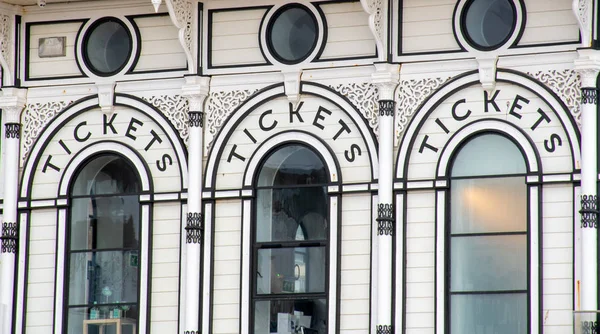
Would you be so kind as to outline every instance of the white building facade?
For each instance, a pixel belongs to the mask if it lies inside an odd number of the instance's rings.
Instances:
[[[598,76],[600,69],[599,7],[596,0],[413,0],[253,1],[135,0],[125,1],[1,0],[0,5],[0,64],[2,68],[0,197],[2,201],[0,269],[0,334],[240,333],[509,334],[596,333],[598,302]]]

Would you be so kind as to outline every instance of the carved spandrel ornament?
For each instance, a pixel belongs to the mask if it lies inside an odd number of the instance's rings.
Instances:
[[[13,71],[13,61],[12,52],[13,34],[12,32],[13,20],[11,16],[4,14],[0,14],[0,63],[3,69],[2,74],[5,78],[4,79],[4,85],[13,85],[14,83],[12,75]]]
[[[386,17],[386,2],[382,0],[360,0],[364,11],[369,14],[369,27],[375,39],[380,61],[384,59],[386,52],[385,47],[386,33],[385,29],[386,25],[384,21]]]
[[[378,135],[378,98],[379,94],[376,86],[369,82],[365,82],[363,83],[353,83],[334,85],[336,86],[330,86],[341,95],[347,98],[365,118],[375,134]]]
[[[41,132],[52,119],[60,112],[70,105],[74,101],[53,101],[49,102],[30,104],[26,105],[21,118],[22,127],[21,138],[21,152],[23,152],[21,156],[21,164],[23,164],[27,158],[31,148]]]
[[[553,70],[532,72],[526,73],[531,77],[536,79],[549,88],[558,96],[569,109],[579,128],[581,128],[581,110],[580,108],[581,92],[580,88],[582,83],[580,75],[576,70],[570,69],[566,69],[564,70]]]
[[[578,23],[581,36],[581,46],[585,48],[586,47],[590,47],[592,44],[593,6],[592,0],[573,0],[572,5],[572,9]]]
[[[187,98],[179,95],[158,95],[160,96],[141,97],[146,101],[161,111],[169,120],[173,126],[178,132],[183,142],[187,145],[189,134],[188,128],[189,124],[189,118],[188,114],[189,106],[189,102]]]
[[[165,0],[172,22],[179,30],[179,40],[185,52],[188,63],[188,66],[191,72],[195,66],[195,63],[193,55],[193,38],[195,5],[198,2],[190,0]]]
[[[228,91],[210,92],[206,103],[205,116],[206,120],[205,143],[205,152],[208,152],[212,146],[214,139],[227,118],[232,114],[234,110],[256,92],[258,90],[236,90],[232,91]]]

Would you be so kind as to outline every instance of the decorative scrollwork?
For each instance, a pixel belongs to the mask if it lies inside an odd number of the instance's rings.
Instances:
[[[234,110],[251,96],[256,90],[238,90],[234,91],[228,91],[212,92],[210,93],[206,104],[207,130],[205,133],[207,153],[211,146],[214,138],[227,118],[232,114]]]
[[[0,235],[1,243],[1,253],[16,253],[17,249],[18,231],[18,223],[3,223],[2,228],[2,234]]]
[[[598,90],[595,88],[582,88],[581,91],[582,91],[581,100],[581,104],[592,104],[597,105],[598,103]]]
[[[8,139],[20,139],[21,127],[22,126],[18,123],[6,123],[5,126],[5,137]]]
[[[393,333],[391,325],[378,325],[376,329],[376,334],[391,334]]]
[[[401,80],[396,93],[397,106],[396,129],[396,140],[398,140],[411,118],[426,98],[430,96],[434,91],[451,78],[441,78],[428,78],[408,80]]]
[[[182,140],[187,145],[189,135],[188,131],[189,119],[188,117],[189,103],[188,99],[182,96],[176,95],[172,96],[168,95],[162,95],[160,96],[143,97],[143,99],[157,108],[167,117],[176,130],[177,129]]]
[[[392,116],[394,115],[395,105],[395,101],[391,100],[380,100],[378,104],[379,108],[379,115],[382,116]]]
[[[574,13],[578,23],[580,29],[582,46],[585,47],[590,47],[592,38],[593,12],[593,1],[589,0],[573,0],[572,5],[573,14]]]
[[[384,23],[386,9],[385,7],[386,3],[382,0],[360,0],[364,10],[369,14],[369,27],[375,39],[377,47],[378,53],[380,55],[380,59],[383,59],[385,52],[385,46],[384,42],[386,37],[385,22]]]
[[[189,112],[189,127],[203,127],[204,112]]]
[[[14,63],[12,53],[13,34],[12,30],[13,24],[13,17],[2,13],[0,16],[0,63],[3,68],[3,75],[8,78],[7,82],[11,85],[14,83],[13,78],[13,67]]]
[[[188,244],[191,243],[197,244],[201,243],[202,239],[203,225],[203,214],[194,212],[195,213],[187,213],[187,224],[185,228],[186,232],[186,241]]]
[[[194,4],[197,2],[190,0],[166,0],[167,7],[173,24],[179,29],[179,40],[184,50],[190,68],[194,68],[193,47],[193,26]]]
[[[527,74],[536,79],[552,90],[565,104],[569,109],[580,128],[581,126],[580,102],[581,94],[581,90],[578,88],[581,87],[581,78],[578,72],[571,69],[565,70],[554,70],[546,71],[530,72]]]
[[[581,200],[581,211],[580,209],[581,217],[581,228],[597,228],[598,216],[598,197],[595,195],[582,195]]]
[[[378,90],[376,86],[371,83],[368,82],[364,83],[353,83],[330,86],[341,95],[346,97],[357,109],[365,118],[369,122],[369,126],[373,129],[374,133],[378,135]]]
[[[597,321],[582,321],[581,324],[581,334],[597,334],[599,329],[598,326]]]
[[[194,331],[185,331],[184,334],[200,334],[200,331],[196,330],[192,330]]]
[[[387,235],[392,236],[394,232],[394,204],[378,204],[378,218],[376,219],[378,223],[378,235]]]
[[[70,105],[73,101],[52,101],[50,102],[39,103],[26,105],[22,115],[22,141],[21,139],[22,163],[26,160],[30,150],[34,143],[45,126],[49,124],[56,115]]]

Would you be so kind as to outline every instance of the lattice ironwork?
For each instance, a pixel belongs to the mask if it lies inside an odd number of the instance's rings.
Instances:
[[[598,326],[597,321],[582,321],[581,324],[581,334],[597,334],[599,329]]]
[[[203,127],[204,115],[204,113],[202,112],[189,112],[189,126],[192,127]]]
[[[203,231],[203,213],[188,213],[187,218],[187,224],[185,228],[186,232],[186,241],[189,245],[189,243],[193,243],[197,244],[201,243]]]
[[[378,325],[376,329],[376,334],[391,334],[393,333],[392,326],[390,325]]]
[[[5,126],[5,137],[8,139],[12,138],[15,139],[20,139],[21,125],[18,123],[6,123]]]
[[[581,217],[581,228],[597,228],[598,218],[598,197],[595,195],[582,195],[581,200],[581,211],[580,209]]]
[[[379,115],[382,116],[392,116],[394,115],[395,107],[396,104],[394,100],[380,100],[378,101],[379,111]]]
[[[18,233],[18,223],[3,223],[2,228],[2,234],[0,235],[1,247],[1,253],[16,253],[17,249]]]
[[[391,236],[394,232],[394,204],[378,204],[378,218],[376,219],[378,223],[378,235],[387,235]]]
[[[196,330],[192,331],[185,331],[184,334],[200,334],[200,331],[199,330]]]
[[[582,88],[581,91],[582,91],[581,98],[581,104],[598,104],[598,90],[595,88]]]

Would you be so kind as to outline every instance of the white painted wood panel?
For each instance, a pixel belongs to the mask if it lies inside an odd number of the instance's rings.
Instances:
[[[424,1],[410,0],[408,1],[403,1],[402,16],[402,35],[400,41],[402,48],[402,53],[410,53],[440,51],[458,51],[460,47],[453,34],[453,23],[452,18],[455,5],[455,1],[448,0],[432,1]]]
[[[259,33],[261,20],[267,9],[253,9],[249,10],[219,11],[212,13],[212,22],[210,40],[211,47],[210,52],[212,66],[222,66],[246,64],[265,64],[266,61],[260,50]]]
[[[349,3],[343,3],[325,4],[320,6],[325,16],[327,24],[327,39],[326,44],[320,59],[325,59],[353,57],[376,56],[376,47],[374,39],[368,25],[368,15],[363,9],[360,2],[351,2]]]
[[[414,334],[423,332],[432,333],[434,329],[435,301],[435,221],[435,193],[431,191],[412,191],[407,193],[406,238],[406,270],[405,274],[406,280],[406,333]]]
[[[71,22],[69,23],[43,24],[35,24],[30,27],[29,44],[27,47],[29,52],[29,65],[27,63],[30,79],[54,77],[77,76],[83,75],[77,65],[75,57],[75,44],[77,33],[83,22]],[[66,55],[61,57],[41,58],[38,55],[38,51],[39,39],[47,37],[66,37]]]
[[[177,202],[171,203],[155,203],[153,210],[154,214],[152,221],[152,261],[151,270],[152,274],[151,291],[150,329],[151,333],[177,332],[178,326],[179,269],[180,227],[180,217],[181,205]]]
[[[360,333],[366,333],[369,329],[370,299],[370,254],[371,244],[370,240],[371,212],[371,194],[364,194],[342,195],[341,260],[340,267],[341,273],[340,288],[339,323],[340,333],[347,334]]]
[[[239,333],[240,320],[239,316],[240,304],[240,275],[239,270],[241,263],[241,208],[242,204],[240,200],[222,200],[215,203],[214,242],[213,300],[213,313],[212,318],[213,334],[230,334]]]
[[[573,264],[573,186],[569,184],[561,184],[557,185],[543,185],[543,207],[542,211],[543,223],[542,250],[542,262],[543,278],[542,282],[543,294],[543,303],[542,308],[544,333],[564,333],[572,330],[573,320],[572,312],[573,306]]]
[[[579,36],[579,29],[569,1],[551,0],[526,0],[525,3],[527,14],[526,25],[518,45],[546,44],[550,43],[573,42],[577,43]]]
[[[44,209],[31,211],[29,250],[28,280],[27,285],[26,318],[25,329],[27,333],[52,333],[54,309],[55,272],[56,232],[56,223],[57,211],[54,209]]]
[[[156,70],[181,69],[186,67],[187,61],[184,51],[179,41],[178,36],[179,31],[173,24],[169,16],[160,16],[144,17],[134,19],[139,29],[141,40],[141,49],[140,56],[133,72]]]

